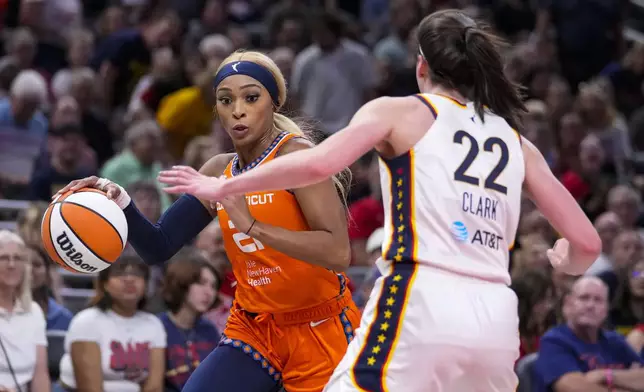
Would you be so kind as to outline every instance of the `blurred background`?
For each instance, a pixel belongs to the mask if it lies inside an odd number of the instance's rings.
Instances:
[[[110,321],[74,316],[107,295],[112,299],[106,307],[127,306],[131,298],[121,292],[120,280],[143,282],[134,302],[136,311],[159,314],[159,319],[145,319],[150,330],[159,329],[158,346],[166,357],[165,371],[150,370],[138,347],[109,345],[109,340],[95,336],[103,354],[104,392],[144,390],[147,382],[163,386],[160,391],[178,391],[198,363],[216,346],[236,289],[216,220],[169,264],[178,263],[182,268],[144,266],[130,248],[121,262],[100,277],[73,273],[55,267],[42,250],[39,225],[51,195],[70,181],[90,175],[103,176],[125,187],[141,211],[155,222],[172,201],[156,181],[157,172],[177,162],[198,168],[211,156],[232,150],[232,145],[213,118],[212,76],[224,57],[241,48],[265,51],[278,65],[289,82],[288,113],[312,121],[324,136],[345,127],[357,108],[379,95],[402,96],[417,93],[414,68],[417,54],[414,27],[428,12],[456,7],[492,25],[510,43],[504,51],[509,76],[523,84],[528,109],[522,134],[540,149],[552,169],[594,223],[603,241],[603,254],[586,274],[599,277],[610,291],[593,305],[584,304],[581,292],[568,301],[575,278],[553,273],[545,253],[558,236],[530,201],[525,201],[515,248],[511,250],[513,285],[519,299],[521,356],[517,369],[523,391],[553,390],[547,377],[532,368],[542,350],[540,337],[557,324],[619,333],[640,357],[644,352],[644,206],[644,1],[638,0],[159,0],[0,0],[0,229],[16,231],[29,250],[23,261],[6,256],[17,239],[0,241],[0,296],[10,293],[9,272],[25,263],[23,280],[46,315],[47,373],[56,390],[72,390],[74,375],[65,370],[71,336],[89,336],[87,331]],[[383,220],[377,162],[371,152],[354,164],[349,208],[353,261],[349,274],[355,301],[363,307],[378,274],[373,265],[383,246]],[[37,360],[25,361],[6,341],[16,338],[19,324],[0,323],[4,355],[0,355],[0,390],[42,391]],[[38,338],[22,338],[24,346],[44,345]],[[201,303],[185,293],[203,289]]]

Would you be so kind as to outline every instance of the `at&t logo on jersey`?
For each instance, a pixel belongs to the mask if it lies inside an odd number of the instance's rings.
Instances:
[[[455,239],[460,242],[466,242],[468,239],[469,234],[467,228],[463,223],[459,221],[455,221],[454,223],[453,221],[451,228],[451,232]]]
[[[499,250],[499,244],[503,241],[503,237],[499,236],[499,235],[488,231],[477,229],[474,233],[470,240],[469,232],[465,224],[460,221],[454,221],[451,226],[450,230],[455,240],[462,243],[469,243],[487,247],[491,249]]]

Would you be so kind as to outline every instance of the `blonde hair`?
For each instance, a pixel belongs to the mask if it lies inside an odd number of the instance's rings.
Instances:
[[[265,68],[271,73],[275,80],[278,88],[277,104],[274,108],[273,117],[273,128],[279,130],[294,134],[315,144],[310,135],[314,130],[311,126],[303,122],[299,124],[286,115],[279,112],[286,102],[287,96],[287,90],[285,78],[281,71],[274,61],[268,55],[255,51],[250,51],[238,50],[224,59],[217,70],[216,74],[227,64],[238,61],[249,61],[257,64]],[[346,208],[348,190],[351,180],[351,171],[346,167],[343,171],[331,177]]]
[[[22,280],[18,288],[16,295],[16,300],[22,309],[28,312],[31,310],[32,301],[31,284],[31,264],[26,261],[22,264],[24,267]],[[26,244],[18,234],[8,230],[0,230],[0,248],[8,244],[15,244],[22,247],[26,255],[27,249]]]

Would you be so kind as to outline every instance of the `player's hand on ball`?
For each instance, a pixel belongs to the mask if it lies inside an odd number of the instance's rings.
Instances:
[[[121,195],[121,188],[116,184],[108,180],[100,178],[96,176],[91,176],[82,179],[74,180],[57,192],[51,199],[55,199],[60,196],[69,191],[73,192],[85,188],[94,188],[106,192],[108,199],[115,200]]]
[[[173,169],[161,171],[157,179],[162,183],[170,186],[163,190],[171,194],[179,194],[184,193],[192,195],[202,200],[216,201],[221,198],[221,186],[224,180],[219,178],[206,176],[200,173],[192,167],[184,166],[173,166]]]

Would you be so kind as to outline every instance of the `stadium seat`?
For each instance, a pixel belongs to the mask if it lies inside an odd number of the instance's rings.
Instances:
[[[538,357],[538,353],[533,353],[525,356],[518,361],[515,367],[515,371],[518,377],[519,381],[517,392],[531,392],[532,386],[532,373],[534,365]]]

